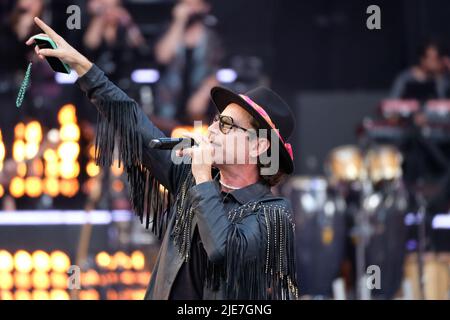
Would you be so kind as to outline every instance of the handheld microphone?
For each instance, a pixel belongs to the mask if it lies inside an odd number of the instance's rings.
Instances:
[[[187,138],[160,138],[156,139],[152,139],[149,144],[150,147],[154,149],[169,150],[173,149],[176,146],[180,144],[182,147],[186,148],[191,147],[195,145],[195,141],[193,139]]]

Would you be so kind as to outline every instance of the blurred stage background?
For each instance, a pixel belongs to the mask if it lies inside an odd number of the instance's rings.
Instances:
[[[130,211],[126,178],[119,167],[101,171],[93,162],[96,111],[75,85],[76,75],[55,74],[46,63],[37,61],[23,43],[36,32],[29,18],[39,15],[75,47],[102,68],[118,86],[140,103],[149,117],[169,135],[178,135],[184,130],[189,130],[193,120],[210,120],[213,111],[208,99],[208,89],[217,83],[242,93],[258,85],[270,86],[288,101],[297,116],[297,130],[291,138],[296,164],[295,175],[275,190],[291,200],[295,211],[300,291],[304,299],[448,299],[450,290],[450,106],[449,55],[446,47],[450,44],[450,2],[443,0],[376,1],[381,10],[381,30],[368,30],[366,25],[368,1],[330,0],[325,1],[231,0],[223,1],[111,0],[63,1],[19,0],[1,2],[0,103],[2,107],[0,151],[0,299],[142,299],[160,243],[142,227]],[[31,85],[21,108],[15,106],[16,96],[29,61],[33,61]],[[381,289],[371,290],[364,286],[367,266],[378,265],[381,271]],[[81,7],[81,30],[70,30],[66,27],[67,7],[74,4]],[[82,274],[80,290],[69,290],[66,286],[70,265],[80,265]],[[181,23],[183,32],[174,31]]]

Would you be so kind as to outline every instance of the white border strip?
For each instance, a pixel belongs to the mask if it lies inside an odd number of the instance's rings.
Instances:
[[[450,214],[436,214],[432,221],[432,228],[435,229],[450,229]]]
[[[112,211],[102,210],[95,210],[88,213],[88,212],[81,210],[25,210],[23,211],[0,211],[0,225],[71,225],[80,225],[88,223],[95,225],[106,225],[112,222],[118,222],[129,221],[132,217],[132,213],[127,210],[116,210]]]

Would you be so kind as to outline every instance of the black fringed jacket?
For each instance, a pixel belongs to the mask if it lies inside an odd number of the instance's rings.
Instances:
[[[96,160],[99,165],[108,166],[112,164],[114,148],[118,148],[120,161],[125,167],[130,185],[132,206],[141,221],[163,240],[146,295],[146,299],[169,299],[175,282],[183,265],[189,262],[192,253],[205,259],[200,260],[204,283],[202,293],[202,299],[296,299],[298,295],[295,270],[294,227],[289,202],[283,198],[273,196],[268,187],[258,183],[247,187],[245,198],[242,194],[231,192],[226,204],[216,180],[195,185],[189,164],[174,164],[171,159],[170,151],[152,149],[148,147],[150,139],[164,137],[163,133],[156,128],[135,102],[109,80],[95,64],[77,83],[99,111],[96,145]],[[203,246],[191,245],[195,233]]]

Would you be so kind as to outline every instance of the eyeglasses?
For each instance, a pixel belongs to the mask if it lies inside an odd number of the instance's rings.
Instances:
[[[234,124],[234,121],[232,117],[218,114],[216,114],[213,120],[213,123],[219,121],[219,127],[220,131],[224,134],[228,134],[232,129],[233,128],[237,128],[247,132],[250,130]]]

